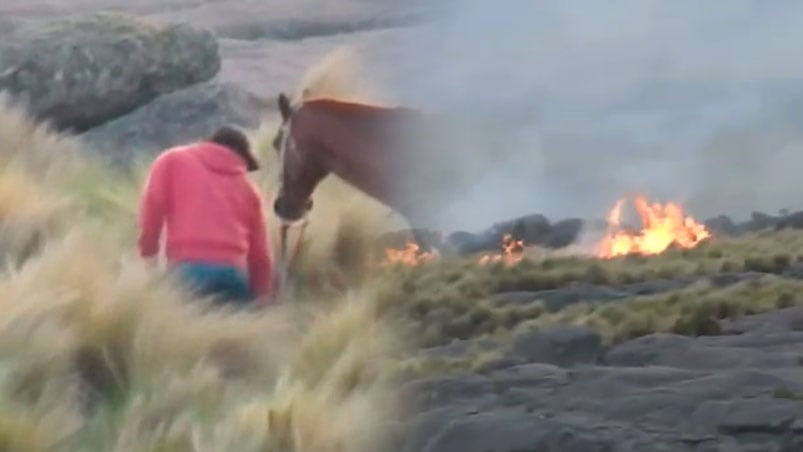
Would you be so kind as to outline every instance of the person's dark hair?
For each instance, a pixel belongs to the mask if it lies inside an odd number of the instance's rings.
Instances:
[[[259,163],[251,152],[249,141],[245,134],[234,127],[226,125],[219,128],[208,138],[208,140],[226,147],[230,149],[242,158],[245,162],[248,171],[254,171],[259,169]]]

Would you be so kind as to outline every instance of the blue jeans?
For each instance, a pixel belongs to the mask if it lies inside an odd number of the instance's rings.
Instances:
[[[180,262],[177,266],[181,278],[200,296],[213,296],[217,302],[243,304],[250,302],[253,298],[247,275],[238,268],[226,265],[197,262]]]

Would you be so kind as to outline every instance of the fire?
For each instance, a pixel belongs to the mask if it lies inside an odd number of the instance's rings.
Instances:
[[[514,240],[510,234],[506,234],[503,238],[502,246],[503,254],[485,255],[481,256],[479,260],[479,265],[485,265],[493,263],[503,262],[509,266],[514,265],[521,261],[524,244],[523,240]]]
[[[385,265],[403,264],[404,265],[412,266],[435,259],[439,255],[435,252],[425,252],[421,251],[419,245],[413,242],[407,242],[405,249],[385,249]]]
[[[390,265],[399,264],[413,266],[437,259],[440,255],[436,251],[428,252],[422,252],[419,247],[415,242],[409,241],[403,249],[394,249],[390,248],[385,250],[385,258],[382,264],[386,266]],[[509,266],[515,265],[522,260],[523,256],[524,242],[521,240],[514,240],[510,234],[506,234],[503,238],[502,245],[502,253],[482,255],[478,261],[478,265],[484,265],[501,262]]]
[[[691,217],[685,215],[683,210],[678,204],[670,202],[663,205],[658,203],[650,205],[644,197],[640,196],[635,198],[635,206],[643,225],[642,229],[635,233],[622,230],[621,225],[621,215],[624,201],[619,199],[609,214],[608,219],[609,228],[605,237],[600,244],[597,255],[602,258],[611,258],[631,254],[653,255],[661,253],[674,244],[686,248],[692,248],[707,238],[711,237],[711,233],[703,224],[699,223]]]

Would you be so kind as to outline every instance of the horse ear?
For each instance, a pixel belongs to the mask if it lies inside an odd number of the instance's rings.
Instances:
[[[291,114],[291,108],[289,99],[283,91],[278,97],[278,107],[282,116],[282,121],[287,121]]]

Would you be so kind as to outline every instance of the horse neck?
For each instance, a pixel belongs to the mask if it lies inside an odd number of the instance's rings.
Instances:
[[[304,125],[302,134],[310,145],[306,150],[310,158],[314,158],[323,164],[329,171],[338,172],[339,164],[347,163],[353,164],[354,155],[352,151],[355,144],[349,142],[352,136],[361,134],[363,128],[358,118],[348,112],[339,112],[327,107],[327,104],[319,104],[311,103],[302,109],[301,121]]]
[[[331,104],[322,103],[306,105],[300,111],[301,133],[310,145],[305,149],[306,157],[321,162],[325,169],[366,194],[382,201],[387,201],[387,187],[382,179],[387,159],[376,159],[376,151],[386,152],[384,147],[373,149],[374,145],[372,136],[381,118],[365,108],[355,108],[350,105],[343,107],[335,103]]]

